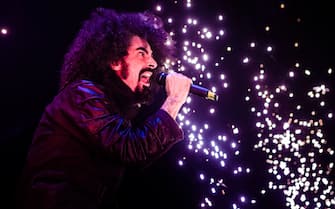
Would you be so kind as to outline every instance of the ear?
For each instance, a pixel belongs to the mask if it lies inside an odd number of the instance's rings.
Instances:
[[[110,64],[110,68],[115,71],[120,71],[121,69],[121,61],[115,61]]]

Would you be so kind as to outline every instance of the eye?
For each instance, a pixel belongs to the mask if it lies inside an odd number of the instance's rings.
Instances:
[[[143,57],[145,56],[145,53],[143,51],[139,51],[139,55]]]

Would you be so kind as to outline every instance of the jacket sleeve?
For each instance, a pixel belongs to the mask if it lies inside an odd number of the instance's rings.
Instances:
[[[84,84],[72,87],[65,92],[63,96],[67,101],[67,105],[61,106],[63,114],[73,122],[77,129],[85,133],[86,137],[87,143],[97,147],[115,159],[125,163],[147,162],[153,160],[167,151],[176,143],[183,139],[183,132],[176,122],[168,113],[163,110],[159,110],[150,116],[141,124],[134,126],[130,121],[125,119],[118,113],[117,108],[111,101],[107,99],[104,93],[95,85],[91,83]]]

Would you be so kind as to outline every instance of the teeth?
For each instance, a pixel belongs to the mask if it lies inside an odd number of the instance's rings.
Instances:
[[[151,77],[153,73],[149,71],[146,71],[140,74],[140,80],[143,86],[150,87],[150,77]]]
[[[142,73],[141,77],[150,77],[152,74],[152,72],[148,71],[146,71]]]

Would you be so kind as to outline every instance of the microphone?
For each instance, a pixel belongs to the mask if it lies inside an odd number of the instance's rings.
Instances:
[[[206,88],[193,84],[192,84],[190,88],[190,93],[197,95],[206,99],[214,101],[218,101],[218,95],[217,95],[213,92]],[[158,74],[156,78],[157,83],[161,85],[165,85],[165,82],[167,74],[163,72],[162,72]]]

